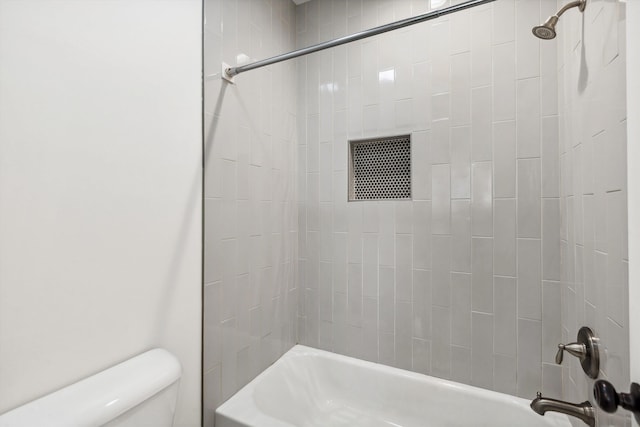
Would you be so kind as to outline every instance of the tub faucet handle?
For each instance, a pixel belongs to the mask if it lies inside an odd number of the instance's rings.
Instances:
[[[586,327],[581,327],[578,333],[577,342],[566,344],[558,344],[558,350],[555,358],[556,364],[562,364],[563,360],[563,356],[565,351],[578,358],[584,371],[590,378],[594,379],[598,377],[599,369],[599,341],[590,328]]]
[[[578,357],[582,361],[587,355],[587,350],[585,345],[580,343],[572,343],[568,344],[558,344],[558,351],[556,355],[555,360],[557,364],[562,364],[564,351],[566,351],[574,356]]]
[[[637,422],[640,422],[640,385],[636,383],[631,383],[630,392],[628,393],[618,393],[613,385],[609,382],[605,380],[599,380],[595,382],[593,392],[595,400],[602,410],[609,413],[614,413],[619,406],[630,411],[632,411]]]

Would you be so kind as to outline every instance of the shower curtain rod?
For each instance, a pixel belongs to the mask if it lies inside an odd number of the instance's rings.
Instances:
[[[348,43],[419,23],[434,19],[449,14],[455,13],[463,10],[495,1],[496,0],[472,0],[448,7],[380,26],[356,33],[283,54],[241,66],[233,67],[229,67],[223,63],[222,76],[228,81],[233,82],[233,77],[241,73],[305,55]]]

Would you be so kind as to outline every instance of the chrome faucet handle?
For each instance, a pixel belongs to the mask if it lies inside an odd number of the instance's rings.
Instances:
[[[585,344],[579,343],[572,343],[568,344],[558,344],[558,351],[556,355],[555,360],[557,364],[562,364],[564,351],[566,351],[574,356],[579,358],[582,361],[587,355],[587,348]]]
[[[581,327],[577,336],[577,342],[566,344],[559,344],[555,360],[557,364],[562,364],[563,356],[565,351],[578,358],[585,373],[591,378],[596,379],[599,373],[599,341],[590,328],[586,327]]]

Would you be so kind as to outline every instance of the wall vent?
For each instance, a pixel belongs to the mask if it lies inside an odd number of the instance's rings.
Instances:
[[[370,200],[404,200],[411,199],[411,147],[410,134],[390,137],[349,141],[349,201]]]

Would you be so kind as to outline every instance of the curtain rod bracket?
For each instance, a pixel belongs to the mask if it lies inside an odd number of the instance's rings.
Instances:
[[[233,69],[227,64],[223,62],[222,64],[221,71],[221,75],[222,79],[232,84],[235,84],[235,75],[238,73],[233,73],[234,69]]]

